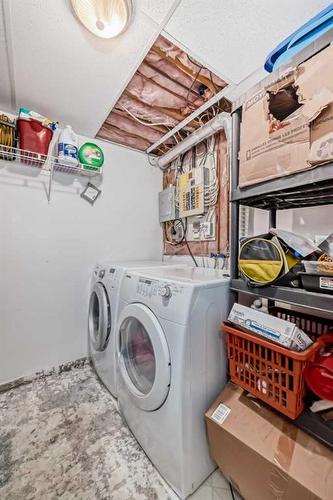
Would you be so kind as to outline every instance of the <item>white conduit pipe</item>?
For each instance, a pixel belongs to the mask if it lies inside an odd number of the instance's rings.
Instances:
[[[224,128],[226,135],[228,144],[230,143],[231,129],[231,119],[230,114],[223,112],[216,116],[211,120],[188,136],[164,155],[159,157],[151,157],[151,163],[163,170],[176,158],[190,149],[197,144],[206,139],[220,130]]]

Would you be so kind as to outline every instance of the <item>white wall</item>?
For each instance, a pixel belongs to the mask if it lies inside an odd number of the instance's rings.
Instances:
[[[283,229],[289,230],[315,240],[316,237],[327,236],[333,232],[333,205],[326,205],[326,206],[289,210],[277,211],[277,227]],[[269,226],[268,219],[268,212],[263,210],[254,210],[253,222],[251,226],[251,234],[254,235],[267,232]]]
[[[313,239],[317,236],[319,241],[321,240],[320,236],[326,236],[333,233],[333,205],[326,206],[294,210],[293,218],[293,230],[297,233],[302,234]]]
[[[15,173],[12,163],[0,161],[0,383],[85,356],[87,352],[86,330],[90,275],[96,261],[108,259],[118,260],[129,259],[156,259],[161,257],[161,237],[158,216],[157,194],[161,185],[161,172],[147,164],[145,156],[107,143],[98,143],[104,148],[105,158],[103,180],[101,184],[102,194],[93,207],[79,196],[87,180],[73,181],[73,176],[61,174],[54,186],[51,203],[48,204],[40,177],[23,176],[21,172],[27,166],[19,169],[20,173]]]

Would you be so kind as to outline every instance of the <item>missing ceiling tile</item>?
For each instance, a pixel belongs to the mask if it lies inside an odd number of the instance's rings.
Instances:
[[[227,83],[170,41],[160,35],[141,64],[99,131],[97,137],[142,151],[146,151],[150,147],[159,141],[162,137],[227,86]],[[153,152],[158,155],[163,154],[188,135],[212,118],[218,111],[230,111],[230,104],[227,100],[222,98],[208,109],[191,121],[183,128],[169,138]]]

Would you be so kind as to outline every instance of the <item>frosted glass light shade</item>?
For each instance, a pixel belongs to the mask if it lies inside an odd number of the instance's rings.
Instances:
[[[95,35],[102,38],[113,38],[125,31],[129,24],[132,16],[133,11],[132,0],[71,0],[72,6],[76,15],[82,24],[91,32]]]

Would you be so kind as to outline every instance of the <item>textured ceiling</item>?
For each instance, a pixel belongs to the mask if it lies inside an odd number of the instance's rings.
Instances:
[[[163,22],[175,2],[169,1],[155,2],[144,0],[136,1],[135,17],[128,31],[114,40],[99,39],[86,30],[73,15],[69,0],[4,0],[5,8],[10,11],[11,23],[10,30],[13,50],[12,59],[17,100],[16,107],[26,106],[64,124],[69,123],[79,133],[89,136],[94,136],[115,102],[161,30],[159,22]],[[6,109],[13,111],[8,100]],[[2,67],[3,53],[0,53]]]
[[[180,41],[221,75],[236,83],[242,80],[258,68],[263,65],[266,56],[278,43],[325,7],[332,3],[329,0],[196,0],[183,0],[165,28],[176,41]]]
[[[27,106],[63,124],[70,123],[78,133],[94,137],[155,40],[165,27],[167,36],[197,60],[228,81],[238,82],[263,64],[266,54],[282,39],[323,8],[331,3],[327,0],[135,0],[135,17],[128,31],[115,40],[104,40],[96,38],[78,23],[72,12],[69,0],[0,0],[0,105],[3,110],[15,112],[19,106]],[[6,26],[10,44],[12,80],[9,75],[6,44],[4,42],[3,11],[10,20]]]

